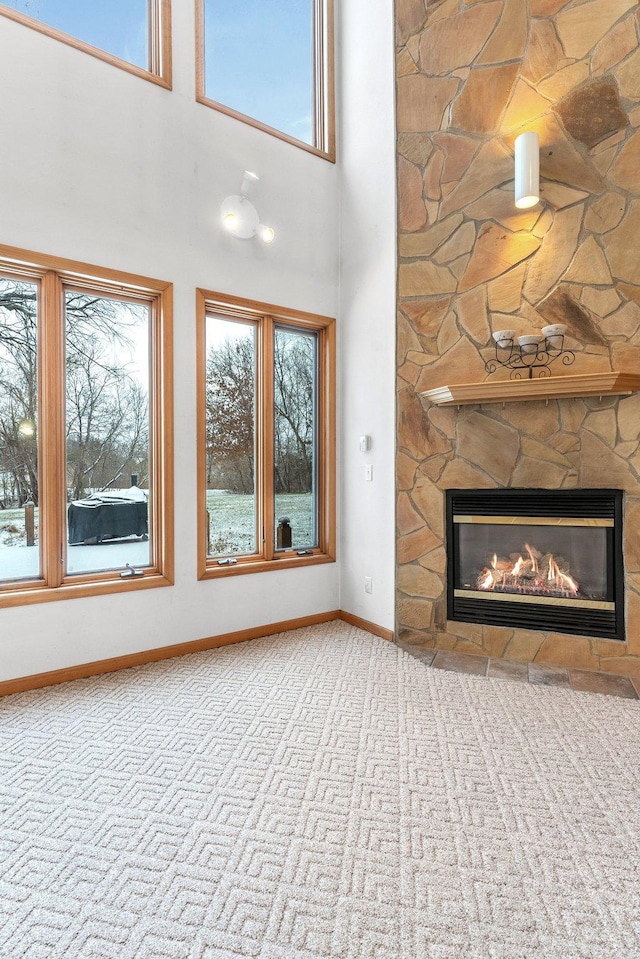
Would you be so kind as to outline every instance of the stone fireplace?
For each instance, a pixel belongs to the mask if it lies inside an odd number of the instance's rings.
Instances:
[[[624,640],[622,521],[622,492],[617,490],[557,491],[520,489],[516,490],[448,490],[446,495],[447,617],[450,621],[552,630],[557,632]]]
[[[517,336],[535,333],[548,324],[566,324],[566,347],[576,354],[572,374],[640,371],[640,48],[640,8],[634,0],[397,0],[398,264],[397,634],[401,642],[529,662],[550,663],[640,677],[640,478],[640,396],[570,396],[519,402],[484,401],[464,406],[437,406],[422,395],[443,385],[486,382],[485,361],[491,356],[493,332],[512,329]],[[615,635],[559,623],[468,621],[452,613],[447,566],[446,503],[448,491],[583,491],[622,490],[624,575],[614,588],[623,594],[596,601],[617,606]],[[513,192],[513,142],[526,129],[539,132],[541,147],[541,205],[530,210],[515,210]],[[517,559],[527,543],[591,592],[569,569],[563,545],[525,540],[492,551],[483,568]]]

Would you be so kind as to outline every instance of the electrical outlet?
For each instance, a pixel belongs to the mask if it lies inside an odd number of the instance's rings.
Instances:
[[[364,587],[365,593],[371,594],[373,591],[373,579],[369,576],[365,576],[364,581]]]

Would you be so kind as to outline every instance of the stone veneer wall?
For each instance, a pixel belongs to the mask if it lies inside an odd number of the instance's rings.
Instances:
[[[622,399],[572,400],[441,409],[420,398],[421,391],[448,383],[483,381],[493,330],[515,328],[518,334],[537,331],[551,321],[569,324],[569,345],[578,355],[568,373],[616,369],[640,372],[640,12],[637,0],[396,0],[399,239],[397,524],[398,540],[397,600],[398,638],[403,642],[525,661],[547,662],[640,676],[640,394]],[[618,487],[626,491],[625,536],[627,643],[527,630],[446,622],[443,490],[473,487]],[[524,129],[540,132],[542,201],[533,211],[516,212],[513,200],[513,140]]]

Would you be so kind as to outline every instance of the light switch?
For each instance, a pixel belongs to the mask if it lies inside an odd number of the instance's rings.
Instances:
[[[368,452],[371,448],[371,436],[367,435],[361,435],[359,441],[359,448],[361,452]]]
[[[365,481],[369,482],[373,481],[373,468],[372,464],[365,464]]]

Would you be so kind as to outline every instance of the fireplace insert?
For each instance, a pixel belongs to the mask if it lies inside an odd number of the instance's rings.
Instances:
[[[607,489],[557,491],[536,489],[510,489],[502,490],[447,490],[447,615],[450,620],[552,631],[624,640],[622,523],[623,491]]]

